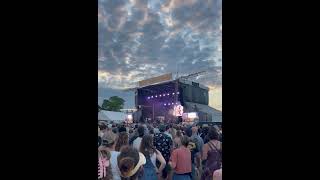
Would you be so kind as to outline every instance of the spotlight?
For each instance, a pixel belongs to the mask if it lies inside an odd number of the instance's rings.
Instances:
[[[177,94],[180,94],[178,91]]]
[[[171,94],[175,95],[175,93],[173,93]]]
[[[167,95],[169,96],[171,94],[168,93]]]
[[[170,105],[170,103],[167,104]]]
[[[166,106],[166,103],[163,105]]]
[[[157,98],[157,94],[155,97]]]
[[[164,97],[166,94],[163,94]]]
[[[153,96],[150,97],[153,98]]]
[[[160,94],[159,96],[161,97],[163,95]]]
[[[147,99],[150,99],[150,97],[147,97]]]

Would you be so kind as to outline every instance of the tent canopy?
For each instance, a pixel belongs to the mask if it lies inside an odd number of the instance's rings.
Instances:
[[[121,112],[117,112],[111,111],[100,110],[100,112],[98,114],[98,120],[105,120],[110,121],[121,122],[125,120],[126,118],[126,114]]]

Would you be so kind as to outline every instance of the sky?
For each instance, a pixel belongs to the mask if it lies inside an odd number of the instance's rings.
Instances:
[[[134,96],[133,92],[125,92],[124,89],[136,87],[138,81],[168,73],[173,73],[173,77],[185,75],[204,70],[206,73],[191,80],[198,82],[210,88],[209,95],[209,105],[222,111],[222,0],[98,0],[98,102],[100,105],[103,100],[115,95],[121,97],[126,101],[125,108],[134,108]]]

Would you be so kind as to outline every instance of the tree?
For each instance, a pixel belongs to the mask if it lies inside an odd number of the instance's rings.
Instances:
[[[103,101],[102,108],[103,109],[110,111],[118,111],[119,113],[120,109],[123,109],[124,104],[125,100],[124,100],[121,98],[117,96],[113,96],[108,99],[108,100],[106,99]]]
[[[103,102],[102,107],[101,105],[102,109],[107,109],[109,104],[110,104],[109,100],[104,99]]]
[[[98,111],[99,113],[101,109],[102,111],[102,106],[101,108],[98,104]]]

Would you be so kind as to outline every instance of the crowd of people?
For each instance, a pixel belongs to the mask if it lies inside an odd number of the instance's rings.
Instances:
[[[101,123],[98,127],[98,178],[105,180],[192,180],[222,180],[222,128],[217,126],[205,126],[174,124],[155,124],[145,123],[143,122],[131,124]]]

